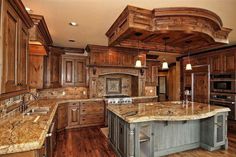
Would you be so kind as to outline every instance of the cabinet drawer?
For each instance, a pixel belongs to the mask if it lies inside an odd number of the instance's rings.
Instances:
[[[104,121],[104,115],[102,114],[98,114],[100,115],[84,115],[80,117],[80,124],[84,125],[88,124],[92,124],[103,123]]]
[[[81,103],[81,104],[80,108],[81,112],[80,111],[81,115],[88,114],[94,114],[98,113],[99,114],[103,114],[104,112],[104,104],[96,103],[88,103],[90,104],[86,103]]]

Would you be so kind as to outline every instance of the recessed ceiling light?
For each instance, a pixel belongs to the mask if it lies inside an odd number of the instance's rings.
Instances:
[[[71,39],[67,41],[71,42],[77,42],[75,40]]]
[[[73,26],[77,26],[79,25],[75,22],[70,22],[69,25]]]
[[[26,11],[28,12],[32,12],[32,11],[29,7],[25,7]]]

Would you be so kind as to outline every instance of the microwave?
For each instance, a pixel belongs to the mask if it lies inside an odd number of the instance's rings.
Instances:
[[[236,84],[235,75],[233,74],[214,74],[216,75],[211,75],[211,92],[217,92],[232,93],[236,93]]]

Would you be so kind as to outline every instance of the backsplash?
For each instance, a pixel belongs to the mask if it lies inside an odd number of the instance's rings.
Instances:
[[[97,93],[98,97],[102,97],[106,95],[109,95],[109,93],[107,93],[107,87],[108,89],[107,84],[108,86],[107,82],[107,79],[121,79],[121,83],[120,87],[121,89],[120,94],[127,95],[129,95],[130,96],[132,91],[131,90],[131,85],[132,79],[130,75],[113,74],[109,75],[100,76],[98,79],[97,88]]]
[[[73,99],[84,99],[88,98],[88,89],[85,87],[65,87],[63,88],[57,88],[49,89],[45,89],[39,92],[39,98],[44,99],[63,98],[66,99],[72,98]]]
[[[156,96],[156,86],[146,86],[145,89],[145,96]]]
[[[7,114],[7,113],[14,114],[19,111],[18,109],[20,101],[21,102],[23,98],[24,97],[26,101],[28,101],[33,100],[32,96],[28,94],[22,94],[17,96],[16,96],[0,101],[0,118],[1,118]],[[31,89],[33,90],[29,91],[35,95],[37,95],[37,91],[35,89]],[[13,113],[10,113],[11,112]]]

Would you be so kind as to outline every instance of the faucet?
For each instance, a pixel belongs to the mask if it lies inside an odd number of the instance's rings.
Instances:
[[[186,90],[184,91],[185,99],[186,104],[188,104],[188,96],[192,94],[189,93],[192,91],[188,90]]]
[[[25,112],[27,110],[28,106],[27,102],[25,100],[25,95],[29,94],[30,95],[35,99],[33,100],[38,100],[38,96],[30,92],[28,92],[24,94],[23,97],[23,98],[20,105],[19,109],[21,113]]]

